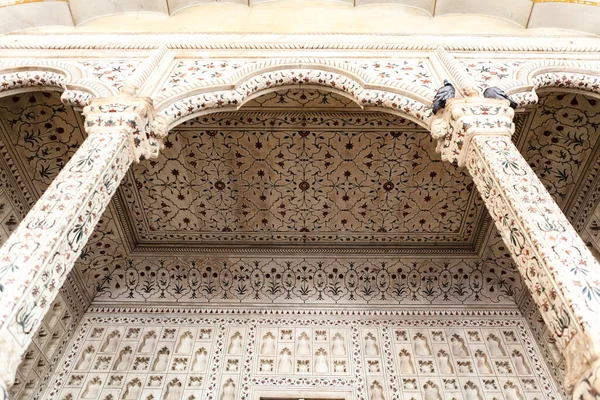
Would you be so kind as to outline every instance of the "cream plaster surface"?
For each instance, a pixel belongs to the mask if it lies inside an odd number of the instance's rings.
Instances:
[[[573,4],[565,3],[549,2],[547,3],[540,3],[536,5],[535,12],[532,13],[529,26],[532,28],[545,28],[549,27],[584,31],[592,33],[596,35],[600,35],[600,7],[594,6],[590,7],[582,4]]]
[[[455,14],[460,14],[465,13],[474,14],[489,15],[510,21],[523,27],[527,26],[529,16],[533,7],[533,3],[528,1],[516,0],[505,0],[501,1],[493,0],[438,0],[435,7],[436,15]]]
[[[65,29],[73,26],[73,21],[69,10],[69,6],[67,2],[43,2],[41,3],[29,3],[10,6],[0,7],[0,34],[8,32],[25,30],[51,26],[55,29]]]
[[[70,0],[69,3],[74,22],[77,25],[102,16],[127,13],[148,13],[150,12],[168,14],[168,7],[164,0],[144,0],[126,1],[110,0],[100,1],[78,0]]]
[[[343,33],[464,34],[505,34],[530,36],[543,34],[560,35],[576,35],[577,33],[560,29],[525,29],[529,15],[530,1],[510,0],[510,4],[485,1],[439,1],[435,12],[430,1],[416,0],[378,4],[365,0],[352,3],[317,0],[293,0],[258,2],[250,7],[243,2],[208,2],[198,5],[198,1],[184,0],[174,0],[168,3],[159,0],[127,2],[91,3],[85,0],[72,0],[70,4],[73,23],[63,14],[68,11],[67,2],[45,2],[24,4],[0,8],[13,22],[0,28],[0,33],[27,30],[35,32],[243,32],[314,33],[336,32]],[[590,12],[597,12],[594,7],[585,7],[583,16],[577,9],[567,13],[568,17],[557,20],[556,15],[547,12],[537,17],[535,27],[562,28],[596,33],[592,22],[581,26],[578,21]],[[49,11],[49,7],[67,7],[67,9]],[[16,13],[26,6],[25,13]]]

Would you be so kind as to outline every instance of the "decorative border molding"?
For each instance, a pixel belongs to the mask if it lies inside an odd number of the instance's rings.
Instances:
[[[515,303],[514,309],[509,309],[504,305],[499,309],[461,309],[457,307],[445,309],[438,307],[427,309],[400,309],[396,307],[392,309],[351,309],[343,308],[337,309],[325,308],[278,308],[272,307],[266,308],[244,307],[226,308],[162,306],[132,307],[101,306],[92,304],[85,314],[86,318],[92,318],[97,313],[109,313],[154,314],[177,313],[187,315],[260,315],[268,316],[273,315],[292,316],[296,315],[323,316],[379,316],[422,317],[426,316],[445,317],[454,317],[458,316],[471,317],[505,317],[522,316]]]
[[[456,81],[458,87],[464,96],[475,96],[479,94],[476,83],[474,82],[472,78],[456,58],[455,58],[442,47],[440,47],[436,50],[435,55],[439,61],[449,73],[453,80]]]
[[[345,60],[308,57],[258,60],[257,62],[249,62],[243,67],[236,70],[226,79],[209,79],[191,84],[181,86],[158,94],[154,99],[160,109],[162,104],[186,97],[198,90],[205,87],[213,87],[217,90],[232,90],[243,87],[245,83],[250,81],[257,76],[279,71],[292,70],[306,70],[307,74],[311,70],[320,70],[337,74],[355,81],[360,86],[366,89],[395,88],[400,93],[422,102],[431,100],[435,94],[431,89],[394,79],[382,79],[377,82],[368,82],[369,78],[367,70]],[[416,61],[427,62],[425,59]],[[382,60],[392,62],[396,60]]]
[[[93,98],[111,97],[117,93],[116,87],[110,87],[97,79],[90,78],[82,65],[75,62],[64,61],[57,59],[41,59],[27,59],[0,61],[0,92],[3,97],[19,92],[37,90],[59,90],[64,91],[62,99],[64,103],[81,108],[86,107]],[[147,78],[148,71],[145,75],[141,72],[136,76],[138,80]],[[147,61],[152,65],[152,61]]]
[[[479,34],[475,36],[460,34],[421,35],[390,33],[346,33],[342,32],[328,33],[282,33],[247,32],[242,34],[238,32],[200,32],[194,33],[166,32],[161,34],[127,33],[114,34],[102,33],[93,33],[95,38],[105,38],[100,42],[89,41],[89,35],[66,33],[31,35],[12,34],[0,40],[0,49],[21,50],[35,50],[39,49],[58,50],[154,50],[163,44],[172,50],[350,50],[419,51],[434,51],[441,45],[448,51],[509,52],[529,52],[591,53],[600,51],[600,47],[596,43],[597,38],[589,35],[577,37],[579,43],[584,42],[589,45],[572,45],[573,36],[539,35],[530,35],[522,36],[495,34]],[[335,41],[343,36],[354,36],[365,42],[370,38],[374,39],[369,43],[352,43]],[[381,43],[381,38],[397,39],[397,43]],[[506,44],[506,39],[519,39],[519,45]],[[481,37],[488,38],[488,44],[481,44]],[[315,42],[303,41],[303,37],[309,38]],[[173,36],[177,36],[177,43],[173,43]],[[505,43],[495,43],[495,38]],[[409,39],[414,43],[406,43]],[[325,41],[321,38],[330,39]]]
[[[297,86],[309,87],[314,86],[325,87],[337,93],[351,97],[362,107],[387,109],[391,112],[396,113],[424,127],[428,127],[432,116],[431,109],[413,94],[400,90],[403,94],[380,90],[371,90],[352,78],[345,75],[318,69],[288,69],[264,73],[254,76],[240,84],[236,90],[220,91],[204,93],[185,98],[172,103],[159,105],[159,114],[166,122],[167,126],[171,128],[185,121],[213,110],[237,110],[246,101],[266,91],[287,86]]]
[[[469,246],[464,246],[460,247],[455,245],[441,246],[438,248],[420,248],[417,242],[414,246],[408,245],[404,248],[392,247],[388,249],[372,249],[367,247],[353,246],[352,248],[335,246],[323,247],[325,246],[312,246],[304,244],[294,247],[293,244],[279,247],[266,245],[262,246],[254,246],[251,248],[239,248],[235,249],[224,246],[206,247],[208,246],[199,247],[193,244],[178,246],[158,246],[154,243],[148,244],[142,242],[137,244],[130,254],[136,256],[148,253],[155,257],[158,254],[174,254],[262,254],[266,255],[273,254],[333,254],[358,254],[372,255],[377,254],[394,256],[399,255],[410,255],[421,254],[425,256],[433,254],[442,254],[445,256],[450,254],[458,256],[473,256],[474,259],[478,258],[476,248]],[[486,224],[489,226],[489,219]]]

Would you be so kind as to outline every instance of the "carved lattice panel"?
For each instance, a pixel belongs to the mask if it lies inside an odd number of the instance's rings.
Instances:
[[[253,400],[256,391],[299,391],[303,390],[344,391],[357,400],[533,400],[560,399],[536,349],[524,319],[515,312],[477,312],[475,317],[468,313],[450,312],[451,316],[415,315],[409,312],[373,317],[366,313],[327,315],[293,315],[295,311],[289,311],[287,316],[267,316],[249,312],[245,315],[174,317],[98,316],[88,317],[81,325],[80,331],[63,363],[48,399],[140,400],[194,400],[198,399]]]
[[[173,399],[189,398],[193,395],[200,399],[206,385],[207,374],[214,347],[216,327],[208,325],[198,326],[149,326],[112,325],[110,326],[95,326],[89,330],[85,344],[74,361],[72,371],[67,377],[61,399],[150,399],[166,398]]]

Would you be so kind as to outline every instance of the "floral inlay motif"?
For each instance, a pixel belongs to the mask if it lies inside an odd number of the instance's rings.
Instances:
[[[56,87],[63,88],[66,83],[66,78],[62,75],[57,73],[51,72],[23,71],[24,72],[19,72],[4,74],[0,76],[0,91],[7,91],[13,89],[17,89],[31,87]]]
[[[441,240],[463,240],[459,235],[469,236],[473,230],[460,231],[464,218],[472,220],[475,215],[464,215],[472,199],[471,182],[461,170],[445,167],[437,160],[432,139],[413,125],[396,118],[383,118],[377,115],[349,116],[288,114],[275,117],[249,114],[232,116],[205,117],[202,129],[181,127],[170,135],[158,160],[135,165],[134,170],[136,195],[141,201],[148,233],[180,236],[189,232],[204,239],[219,236],[241,239],[240,235],[252,236],[257,233],[266,240],[279,242],[293,240],[311,241],[315,233],[356,241],[366,233],[377,236],[387,233],[386,238],[373,238],[377,241],[395,240],[389,234],[403,235],[401,240],[434,234]],[[369,132],[361,131],[368,126]]]
[[[167,80],[164,84],[160,92],[172,91],[176,91],[185,87],[197,87],[206,86],[219,81],[227,82],[234,73],[243,68],[251,66],[256,63],[255,61],[241,60],[179,60],[171,72]]]
[[[477,136],[473,138],[473,146],[470,150],[468,166],[508,247],[516,260],[524,280],[541,310],[545,320],[550,326],[562,350],[580,329],[596,333],[596,320],[593,316],[600,307],[600,279],[596,269],[597,263],[535,175],[507,137],[492,138]],[[516,207],[515,201],[528,207]]]
[[[408,259],[402,260],[371,256],[367,259],[363,258],[338,256],[332,259],[318,260],[307,258],[278,256],[274,257],[247,257],[162,259],[137,257],[128,259],[125,269],[119,268],[107,274],[97,287],[96,302],[150,302],[173,303],[191,301],[207,302],[216,306],[246,302],[268,305],[274,303],[328,305],[352,304],[356,307],[368,305],[427,304],[463,304],[467,303],[496,304],[501,303],[512,304],[523,294],[523,288],[516,270],[491,262],[488,270],[482,268],[481,262],[469,260],[446,260],[439,258],[424,260]],[[104,272],[97,268],[98,273],[102,276]]]
[[[0,114],[10,135],[1,139],[7,143],[10,143],[15,152],[17,157],[25,166],[22,171],[32,184],[37,196],[41,195],[66,164],[84,140],[76,115],[73,110],[61,103],[60,98],[54,93],[38,92],[12,97],[3,101],[0,105]]]
[[[27,180],[29,188],[33,188],[35,197],[30,206],[48,187],[84,140],[79,119],[71,109],[62,104],[56,92],[46,93],[25,94],[5,99],[0,105],[0,115],[5,126],[11,130],[11,135],[1,136],[2,143],[8,143],[21,168],[20,172]],[[118,260],[124,259],[125,248],[111,210],[107,210],[96,226],[76,264],[75,274],[80,274],[80,280],[89,284],[90,299],[95,292],[103,287],[103,280],[110,279],[113,270],[124,267],[124,262],[119,265]],[[7,212],[5,220],[5,230],[12,232],[20,221],[9,212],[9,204],[3,209]],[[11,198],[15,198],[14,193]]]
[[[357,69],[363,73],[363,77],[370,83],[385,82],[393,85],[394,81],[400,83],[408,84],[408,83],[428,89],[434,92],[438,89],[440,85],[430,67],[429,63],[419,60],[396,60],[390,61],[382,60],[365,62],[347,61],[343,62],[347,65]]]
[[[317,109],[330,112],[338,110],[351,111],[360,111],[359,106],[352,100],[337,93],[319,89],[288,89],[265,94],[244,103],[243,109],[278,110],[289,111],[290,107],[310,110]]]
[[[85,61],[81,62],[89,76],[91,76],[97,79],[111,87],[117,90],[121,88],[127,79],[135,70],[141,62],[136,60],[113,60],[111,61]]]
[[[244,74],[261,67],[268,68],[275,68],[279,64],[297,64],[292,60],[281,60],[274,59],[262,61],[236,60],[179,60],[158,93],[157,98],[162,101],[166,95],[196,88],[226,83],[233,83]],[[340,69],[347,70],[352,74],[358,75],[368,83],[375,84],[385,82],[393,86],[402,85],[412,85],[426,89],[428,94],[432,94],[437,89],[438,85],[429,64],[422,60],[382,60],[363,62],[344,60],[340,61],[320,60],[316,59],[311,67],[317,69],[322,64],[325,70],[330,65]]]
[[[525,62],[511,61],[494,61],[468,60],[462,60],[461,64],[481,89],[493,86],[497,86],[500,82],[515,79],[515,74],[519,67],[523,65]]]
[[[600,126],[600,111],[598,107],[600,103],[597,99],[580,95],[565,93],[560,94],[552,93],[541,98],[530,128],[532,132],[527,136],[527,140],[523,146],[523,155],[558,204],[562,206],[573,196],[572,189],[580,180],[585,167],[589,163],[594,149],[598,144],[598,138],[597,131]]]
[[[3,283],[0,293],[5,312],[2,316],[2,329],[10,334],[13,341],[10,351],[18,356],[24,354],[52,302],[58,293],[74,263],[117,187],[124,173],[133,160],[133,155],[129,147],[126,132],[117,132],[100,135],[92,135],[85,140],[65,165],[15,231],[4,244],[0,272],[0,279]],[[46,144],[59,140],[58,136],[48,139],[43,136],[56,129],[57,134],[64,133],[64,128],[55,128],[46,114],[53,114],[52,107],[41,105],[22,116],[34,122],[30,124],[23,120],[15,119],[15,124],[23,123],[23,132],[41,122],[48,131],[31,131],[31,139],[20,144],[25,148],[30,144],[35,154],[32,159],[43,159],[43,153],[38,155],[37,151]],[[37,100],[32,94],[10,98],[13,103],[18,103],[23,97],[34,104]],[[60,153],[63,149],[59,146],[56,151]],[[31,259],[36,260],[36,264],[32,265]],[[50,98],[51,94],[41,94]],[[42,375],[42,367],[37,374]],[[40,185],[45,183],[39,179]]]

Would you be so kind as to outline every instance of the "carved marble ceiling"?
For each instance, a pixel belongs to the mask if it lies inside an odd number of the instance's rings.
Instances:
[[[363,113],[349,99],[317,90],[295,90],[291,89],[254,100],[239,112],[212,114],[179,126],[172,132],[159,159],[135,166],[124,182],[122,193],[124,215],[130,218],[134,242],[146,245],[227,246],[230,253],[240,247],[248,245],[372,247],[376,243],[397,248],[422,244],[430,247],[449,243],[472,247],[483,222],[482,205],[466,172],[443,164],[435,152],[435,145],[426,131],[403,118],[377,113]]]
[[[252,100],[240,112],[205,115],[179,126],[171,133],[165,150],[158,160],[143,162],[132,168],[78,261],[74,276],[89,300],[100,303],[203,302],[217,304],[257,303],[380,304],[513,304],[523,295],[523,286],[465,171],[441,163],[427,132],[398,116],[362,111],[353,102],[341,96],[314,89],[284,89]],[[581,230],[596,205],[587,200],[596,189],[599,115],[597,100],[582,95],[549,93],[535,110],[519,114],[515,142],[577,228]],[[81,116],[61,103],[58,92],[24,94],[0,100],[1,150],[3,169],[10,178],[1,181],[13,207],[30,207],[84,139]]]

